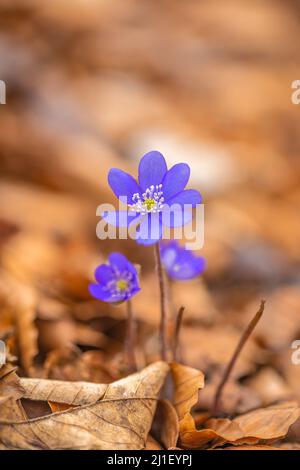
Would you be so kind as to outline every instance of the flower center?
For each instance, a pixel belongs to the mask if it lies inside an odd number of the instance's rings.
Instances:
[[[119,279],[116,283],[116,288],[121,292],[123,292],[127,290],[129,285],[128,281],[124,279]]]
[[[133,204],[128,204],[129,210],[139,213],[143,214],[150,213],[161,212],[164,204],[164,200],[162,188],[162,184],[157,185],[151,185],[141,196],[139,193],[135,193],[132,197]]]
[[[155,205],[156,204],[154,199],[146,198],[143,205],[144,205],[144,206],[148,212],[150,212],[154,209]]]

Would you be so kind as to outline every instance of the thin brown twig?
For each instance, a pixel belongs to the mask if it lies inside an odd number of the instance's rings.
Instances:
[[[177,360],[177,356],[179,345],[179,339],[182,323],[183,314],[185,309],[185,307],[183,306],[181,306],[178,312],[176,320],[175,330],[174,334],[173,351],[173,360],[175,361]]]
[[[128,368],[131,373],[137,371],[137,367],[135,355],[135,346],[136,342],[135,338],[136,334],[135,322],[133,317],[132,304],[130,298],[127,303],[127,324],[125,340],[125,349]]]
[[[165,361],[167,360],[167,327],[166,304],[166,293],[162,263],[161,258],[159,242],[154,245],[154,250],[156,265],[158,276],[160,292],[160,307],[161,311],[160,326],[161,355],[162,360]]]
[[[265,305],[265,300],[262,300],[259,309],[243,333],[230,361],[227,366],[223,374],[222,378],[218,387],[216,391],[214,400],[213,405],[211,409],[211,415],[216,416],[218,412],[219,406],[224,388],[229,378],[233,368],[243,348],[256,326],[263,314]]]

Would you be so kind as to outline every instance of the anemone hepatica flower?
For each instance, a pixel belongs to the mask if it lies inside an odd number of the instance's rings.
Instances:
[[[188,280],[194,278],[199,275],[204,271],[206,262],[204,258],[196,255],[190,250],[188,250],[181,246],[176,242],[176,241],[172,241],[167,243],[163,243],[161,247],[161,253],[162,263],[169,277],[174,280]]]
[[[95,273],[95,278],[97,283],[89,285],[89,290],[92,296],[103,301],[113,303],[117,303],[128,300],[138,292],[140,291],[139,282],[136,268],[129,262],[125,256],[119,253],[111,253],[108,259],[109,263],[107,264],[103,264],[97,267]]]
[[[139,165],[137,181],[129,174],[119,169],[114,168],[110,170],[108,177],[109,184],[114,193],[123,202],[127,203],[127,211],[106,212],[102,217],[110,224],[118,226],[129,227],[133,224],[139,228],[135,237],[137,242],[144,244],[153,244],[162,238],[163,226],[171,228],[183,226],[191,220],[192,216],[191,209],[201,202],[201,197],[198,191],[190,189],[185,189],[190,176],[190,167],[184,163],[178,163],[168,170],[165,159],[159,151],[151,151],[142,157]]]

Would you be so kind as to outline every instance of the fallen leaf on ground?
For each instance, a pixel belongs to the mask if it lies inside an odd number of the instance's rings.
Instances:
[[[190,413],[191,409],[198,401],[198,391],[204,387],[204,374],[200,371],[196,369],[177,363],[171,363],[171,371],[173,379],[174,385],[174,406],[177,412],[178,417],[180,422],[186,415]]]
[[[294,401],[288,401],[282,403],[264,408],[261,408],[235,418],[234,422],[238,424],[241,429],[243,430],[244,434],[262,440],[276,439],[284,437],[288,431],[289,427],[300,417],[300,409],[298,403]]]
[[[144,450],[163,450],[163,448],[149,433],[147,440],[146,445]]]
[[[221,450],[241,450],[239,451],[247,450],[245,451],[254,450],[281,450],[281,449],[276,447],[265,445],[242,445],[238,446],[229,446],[223,449],[218,449]]]
[[[227,440],[229,442],[234,442],[243,437],[243,433],[235,423],[228,419],[213,420],[218,422],[213,425],[218,426],[218,430],[212,429],[212,425],[207,429],[205,428],[197,430],[195,422],[191,415],[187,415],[183,421],[181,422],[179,443],[181,447],[189,449],[206,448],[217,439],[223,438],[221,445]],[[227,439],[224,439],[225,435]]]
[[[174,384],[174,407],[177,413],[179,424],[179,435],[181,440],[182,432],[194,422],[191,412],[192,407],[198,402],[198,398],[199,390],[204,387],[204,374],[196,369],[177,363],[171,363],[171,371]]]
[[[171,403],[167,400],[159,400],[158,403],[154,420],[152,428],[152,432],[154,436],[159,442],[163,444],[165,449],[172,448],[176,446],[179,434],[179,428],[178,417],[175,409]]]
[[[38,332],[34,322],[36,315],[36,306],[37,298],[35,290],[29,286],[18,281],[9,274],[2,271],[1,274],[1,288],[7,290],[7,301],[9,306],[12,310],[16,329],[16,341],[22,366],[28,375],[33,375],[33,362],[34,358],[38,352],[38,345],[37,341],[38,337]]]
[[[22,379],[21,383],[26,390],[25,397],[36,400],[45,399],[61,403],[78,404],[78,407],[38,418],[26,420],[0,419],[0,441],[4,448],[19,449],[35,449],[40,447],[54,449],[141,449],[145,447],[155,411],[159,393],[169,369],[168,364],[161,362],[157,362],[137,373],[120,380],[109,385],[104,385],[56,382],[43,380],[39,391],[38,383],[28,379]]]
[[[75,406],[81,406],[93,404],[102,399],[106,392],[108,387],[106,384],[97,384],[86,382],[72,382],[55,380],[39,379],[21,378],[20,381],[24,389],[25,389],[24,398],[35,401],[48,401]]]
[[[287,443],[282,443],[277,446],[276,448],[278,448],[280,450],[300,450],[300,443],[294,442],[285,442]]]
[[[7,364],[0,367],[0,406],[4,404],[7,400],[11,399],[15,400],[21,398],[24,394],[25,390],[23,388],[20,383],[20,379],[18,377],[16,373],[16,368],[11,365]]]
[[[180,444],[186,448],[194,448],[217,447],[229,442],[236,445],[247,444],[256,444],[261,441],[266,442],[282,438],[287,434],[289,428],[298,418],[300,414],[300,408],[296,402],[285,402],[280,404],[255,410],[246,414],[238,416],[232,420],[228,419],[218,419],[212,418],[205,422],[203,429],[196,429],[195,422],[191,416],[185,420],[180,430]]]

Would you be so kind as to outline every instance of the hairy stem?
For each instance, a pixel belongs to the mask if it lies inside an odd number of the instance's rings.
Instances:
[[[218,412],[219,406],[224,388],[229,378],[235,364],[243,348],[256,326],[263,314],[266,301],[262,300],[259,309],[243,333],[237,346],[224,372],[220,383],[216,391],[214,400],[213,405],[211,409],[211,415],[216,416]]]
[[[135,354],[136,333],[136,329],[135,322],[133,317],[132,306],[131,300],[129,299],[126,304],[127,306],[127,324],[125,340],[125,350],[128,368],[130,372],[135,372],[137,369]]]
[[[175,330],[174,334],[173,351],[173,360],[176,361],[177,359],[179,344],[179,337],[182,323],[182,319],[185,308],[184,306],[181,306],[178,312],[176,320]]]
[[[173,288],[174,290],[174,282],[171,278],[167,276],[166,278],[167,280],[167,295],[171,313],[172,321],[175,322],[176,322],[178,312],[176,309],[174,301]]]
[[[162,263],[161,258],[159,242],[154,245],[155,260],[156,262],[156,267],[158,275],[160,294],[160,306],[161,310],[160,329],[161,353],[161,357],[163,361],[167,361],[167,326],[166,303],[166,293]]]

